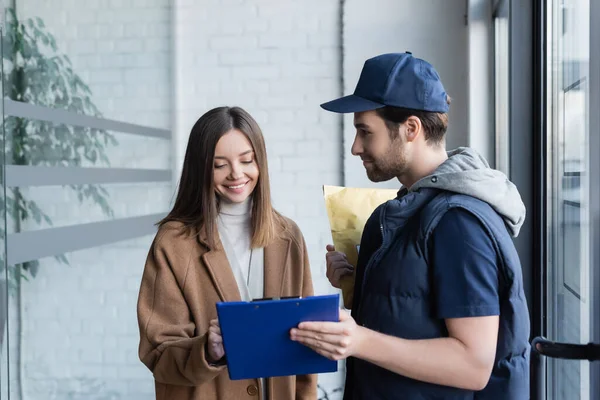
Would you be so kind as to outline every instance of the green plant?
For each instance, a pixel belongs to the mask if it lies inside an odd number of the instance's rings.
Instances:
[[[5,33],[2,39],[2,51],[4,96],[13,100],[56,109],[63,109],[71,112],[101,117],[101,113],[93,103],[91,90],[74,70],[68,57],[59,52],[55,37],[47,31],[41,18],[30,18],[19,22],[14,8],[7,8]],[[111,145],[118,145],[115,137],[107,131],[86,127],[58,125],[48,122],[8,116],[4,120],[4,144],[6,164],[18,165],[75,167],[100,164],[109,165],[106,149]],[[52,219],[32,200],[27,198],[27,192],[20,188],[7,188],[5,202],[7,222],[14,224],[14,232],[20,232],[24,221],[34,220],[39,225],[43,221],[52,226]],[[83,185],[69,187],[77,193],[79,201],[91,200],[109,217],[114,213],[108,202],[108,192],[102,186]],[[39,266],[39,261],[31,261],[20,265],[8,266],[11,286],[23,279],[36,276]],[[63,255],[57,255],[57,260],[68,265],[68,259]],[[0,227],[0,237],[4,241],[6,232]]]

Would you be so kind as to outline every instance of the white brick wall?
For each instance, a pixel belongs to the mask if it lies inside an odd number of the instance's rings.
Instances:
[[[135,295],[138,289],[141,269],[152,236],[142,238],[107,246],[75,252],[68,255],[72,266],[59,265],[54,259],[42,259],[43,269],[32,285],[27,286],[23,294],[23,355],[26,359],[24,387],[28,399],[151,399],[154,391],[150,374],[139,362],[137,356],[137,345],[138,335],[135,310]]]
[[[344,37],[343,41],[344,63],[344,92],[351,93],[354,89],[365,60],[382,53],[412,51],[415,57],[422,58],[432,63],[440,75],[447,93],[453,98],[449,113],[450,122],[446,139],[448,149],[469,145],[469,74],[468,29],[464,18],[467,2],[463,0],[374,0],[370,1],[356,0],[346,0],[344,11]],[[351,155],[350,151],[355,133],[351,114],[347,114],[344,120],[344,167],[347,186],[362,187],[384,187],[397,189],[400,185],[396,179],[381,183],[370,182],[364,172],[364,167],[359,158]],[[474,135],[487,136],[492,132],[481,131],[477,126]],[[476,52],[472,56],[479,58],[484,56]],[[475,87],[480,87],[482,82],[476,82]]]
[[[275,205],[306,228],[304,232],[310,244],[320,246],[310,255],[315,257],[315,274],[317,279],[322,278],[322,247],[329,235],[324,209],[312,218],[303,216],[311,207],[302,205],[311,201],[322,206],[321,183],[340,183],[340,150],[338,120],[335,116],[320,110],[319,103],[338,94],[338,52],[337,35],[339,6],[337,2],[297,1],[221,1],[202,3],[178,1],[175,13],[175,49],[177,137],[177,160],[182,160],[190,128],[200,115],[212,107],[223,105],[238,105],[244,107],[257,119],[265,133]],[[224,6],[231,3],[237,5],[225,11]]]
[[[324,248],[331,239],[322,196],[321,184],[341,184],[341,146],[338,117],[320,109],[319,104],[339,95],[339,2],[332,0],[225,0],[197,1],[175,0],[175,63],[177,160],[182,161],[190,129],[197,119],[210,108],[223,105],[238,105],[250,112],[258,121],[265,135],[275,207],[298,223],[307,241],[313,272],[316,293],[323,294],[333,291],[325,277]],[[340,385],[341,374],[322,375],[319,382],[330,391]]]
[[[61,51],[67,54],[73,63],[75,69],[94,91],[94,102],[107,118],[162,128],[171,128],[171,93],[172,89],[171,72],[171,2],[167,0],[114,0],[88,0],[84,2],[73,0],[59,0],[50,2],[43,0],[16,0],[19,17],[39,16],[56,37]]]

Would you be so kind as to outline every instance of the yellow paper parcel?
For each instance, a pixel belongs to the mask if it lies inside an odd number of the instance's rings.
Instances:
[[[329,219],[333,242],[336,250],[345,254],[350,264],[356,267],[358,256],[358,249],[365,223],[376,207],[385,202],[396,197],[398,189],[352,188],[325,185],[323,188],[326,207]],[[354,274],[341,280],[342,293],[345,307],[351,309],[354,284]]]

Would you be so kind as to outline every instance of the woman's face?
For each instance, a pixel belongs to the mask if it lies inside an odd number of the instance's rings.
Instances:
[[[221,137],[217,143],[215,150],[215,156],[213,166],[213,174],[215,190],[217,194],[222,200],[234,203],[240,203],[245,201],[253,192],[257,184],[259,176],[259,170],[256,162],[252,145],[248,138],[239,130],[233,129]]]

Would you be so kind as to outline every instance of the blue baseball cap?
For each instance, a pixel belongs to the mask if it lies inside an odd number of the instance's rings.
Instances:
[[[368,59],[363,66],[360,77],[353,94],[330,101],[320,105],[323,109],[338,113],[350,113],[367,111],[389,106],[432,112],[445,113],[449,110],[446,93],[438,73],[431,64],[418,58],[413,57],[411,52],[384,54]]]

